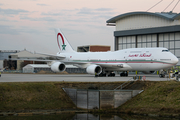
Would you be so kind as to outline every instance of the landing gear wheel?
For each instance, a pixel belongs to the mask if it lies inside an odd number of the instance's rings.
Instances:
[[[161,78],[165,78],[165,74],[159,74],[160,79]]]
[[[115,77],[115,72],[114,74],[113,72],[109,74],[108,77]]]
[[[106,77],[106,73],[102,73],[97,76],[101,77]]]
[[[127,71],[125,72],[120,73],[120,75],[121,77],[126,76],[127,77],[128,76],[128,72]]]

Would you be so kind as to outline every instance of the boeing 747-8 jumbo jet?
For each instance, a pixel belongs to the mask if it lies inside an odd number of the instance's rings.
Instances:
[[[60,30],[61,29],[56,29],[56,34],[57,44],[59,48],[59,52],[55,55],[43,54],[52,57],[56,57],[57,60],[52,61],[49,65],[50,65],[52,71],[57,72],[61,72],[65,71],[66,67],[66,64],[71,64],[80,68],[85,68],[87,72],[87,73],[97,75],[105,75],[113,76],[116,74],[112,74],[112,71],[124,71],[124,74],[121,74],[121,76],[126,76],[128,75],[126,71],[141,71],[145,73],[152,73],[157,70],[163,69],[170,68],[178,63],[178,58],[173,54],[166,48],[133,48],[115,51],[113,52],[78,52],[74,51],[69,43],[63,34]]]
[[[120,76],[125,76],[129,75],[124,71],[141,71],[145,73],[152,73],[157,70],[163,69],[170,68],[178,63],[178,58],[174,55],[166,48],[133,48],[115,51],[113,52],[85,52],[83,53],[74,51],[69,43],[63,34],[60,30],[61,29],[55,29],[56,33],[57,43],[59,48],[59,52],[55,55],[43,54],[52,57],[56,57],[57,60],[54,60],[48,64],[50,65],[52,71],[57,72],[61,72],[65,71],[66,67],[66,64],[71,64],[80,68],[85,68],[88,74],[101,75],[107,76],[106,75],[114,76],[116,74],[112,74],[112,71],[120,71],[125,72]]]

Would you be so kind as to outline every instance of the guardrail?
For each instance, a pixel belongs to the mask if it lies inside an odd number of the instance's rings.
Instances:
[[[129,84],[138,80],[141,80],[142,78],[142,76],[134,76],[134,77],[130,79],[124,83],[120,85],[116,88],[113,90],[116,90],[120,88],[121,90],[125,87],[129,85]]]

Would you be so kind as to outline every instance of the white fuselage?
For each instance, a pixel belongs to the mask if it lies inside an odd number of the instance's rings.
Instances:
[[[102,66],[103,69],[110,71],[116,70],[119,71],[132,71],[130,70],[146,71],[157,70],[162,69],[169,68],[177,64],[178,60],[177,57],[170,52],[165,48],[132,48],[130,49],[126,49],[113,52],[88,52],[82,53],[78,52],[66,53],[62,53],[59,55],[63,55],[66,57],[63,61],[63,62],[68,64],[72,64],[79,67],[84,68],[91,64],[94,64]],[[120,66],[123,65],[123,67]]]

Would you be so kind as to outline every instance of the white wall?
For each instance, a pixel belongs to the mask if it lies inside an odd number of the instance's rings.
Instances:
[[[158,27],[169,26],[176,25],[180,25],[180,20],[171,21],[160,17],[149,15],[131,15],[133,16],[129,16],[119,20],[116,23],[116,31],[125,30],[138,29],[147,28]]]

